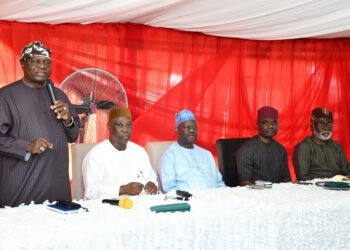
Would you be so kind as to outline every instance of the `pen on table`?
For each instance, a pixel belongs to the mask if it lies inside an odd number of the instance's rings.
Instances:
[[[297,183],[295,184],[308,185],[313,185],[313,183],[311,182],[298,181],[294,183]]]

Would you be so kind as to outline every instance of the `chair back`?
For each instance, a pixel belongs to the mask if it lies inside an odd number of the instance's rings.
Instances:
[[[238,183],[238,178],[236,160],[236,153],[240,146],[251,138],[227,138],[223,139],[216,139],[216,147],[218,156],[219,170],[222,175],[224,183],[228,186],[233,187],[238,186],[239,182]]]
[[[298,152],[300,144],[299,142],[294,148],[293,150],[292,157],[292,161],[294,168],[295,176],[297,180],[301,180],[300,177],[300,166],[298,158]]]
[[[79,200],[84,198],[84,188],[82,172],[82,166],[83,160],[85,156],[89,151],[92,147],[96,145],[96,143],[77,143],[71,145],[72,167],[72,199]]]
[[[157,165],[158,161],[162,155],[165,150],[170,146],[170,144],[174,143],[176,141],[158,141],[154,142],[149,142],[146,147],[146,149],[148,153],[152,167],[157,174]]]

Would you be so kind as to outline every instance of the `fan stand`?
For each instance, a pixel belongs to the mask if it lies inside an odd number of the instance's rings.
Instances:
[[[88,120],[88,115],[89,114],[85,113],[84,112],[85,116],[81,118],[81,125],[79,129],[79,143],[83,143],[84,141],[85,131],[85,127],[86,123]]]

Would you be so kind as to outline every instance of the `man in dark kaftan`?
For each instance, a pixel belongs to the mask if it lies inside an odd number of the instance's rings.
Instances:
[[[41,203],[47,200],[71,200],[68,166],[68,142],[74,142],[77,138],[80,124],[79,118],[67,97],[60,89],[54,87],[56,101],[53,106],[46,84],[51,72],[51,51],[40,42],[34,42],[23,48],[20,61],[24,74],[23,78],[0,89],[0,207],[9,206],[17,206],[21,204],[37,203]]]
[[[290,177],[287,156],[287,152],[283,145],[274,140],[273,137],[277,134],[278,128],[278,111],[272,107],[264,106],[258,110],[257,126],[259,133],[241,146],[238,151],[236,156],[239,184],[242,186],[254,184],[258,180],[271,182],[274,183],[286,182],[290,181]]]
[[[293,162],[298,180],[308,180],[318,178],[330,178],[339,175],[350,176],[350,165],[346,158],[345,154],[341,145],[332,139],[333,129],[333,113],[329,110],[325,108],[316,108],[312,111],[310,124],[312,135],[307,137],[298,144],[296,146],[293,155]]]

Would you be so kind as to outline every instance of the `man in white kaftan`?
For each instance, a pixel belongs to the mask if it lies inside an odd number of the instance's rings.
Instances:
[[[151,166],[147,153],[141,146],[129,141],[132,131],[132,124],[130,111],[126,108],[118,108],[110,110],[108,128],[110,131],[110,138],[98,144],[91,149],[84,159],[83,164],[84,190],[84,199],[95,199],[114,198],[120,195],[139,195],[143,190],[147,193],[154,194],[158,191],[157,186],[156,175]]]

